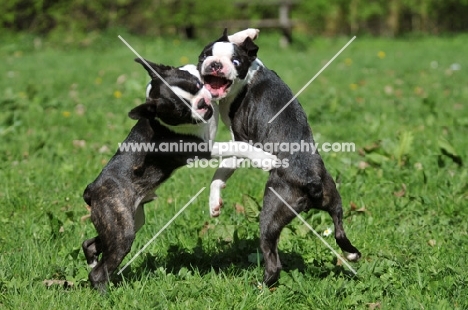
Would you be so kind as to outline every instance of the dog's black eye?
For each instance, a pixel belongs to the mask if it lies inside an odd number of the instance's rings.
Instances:
[[[199,91],[203,86],[201,82],[197,82],[196,86]]]
[[[232,61],[234,65],[235,67],[236,65],[236,67],[240,65],[240,61],[236,59],[233,59]]]

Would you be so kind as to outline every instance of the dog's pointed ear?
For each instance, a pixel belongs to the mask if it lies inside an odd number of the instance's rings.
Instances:
[[[152,79],[154,79],[158,78],[158,74],[162,76],[163,72],[168,70],[173,69],[173,67],[165,65],[157,64],[154,63],[145,59],[139,58],[135,58],[135,62],[139,63],[145,68]]]
[[[132,119],[136,120],[144,118],[148,119],[152,119],[156,117],[157,115],[157,100],[150,100],[145,103],[138,106],[131,110],[128,114],[128,116]]]
[[[226,31],[228,31],[226,27],[223,32],[223,35],[217,40],[214,42],[229,42],[228,32]]]
[[[259,48],[253,41],[250,37],[247,37],[244,41],[240,46],[240,47],[246,51],[250,61],[252,61],[256,59],[257,57],[257,53],[259,49]]]

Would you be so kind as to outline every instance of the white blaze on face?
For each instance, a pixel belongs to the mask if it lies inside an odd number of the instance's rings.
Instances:
[[[191,64],[178,68],[181,70],[186,71],[193,75],[193,76],[197,77],[201,84],[202,86],[203,84],[201,81],[201,77],[200,73],[195,65]],[[207,89],[203,86],[197,94],[197,96],[200,96],[200,98],[205,98],[206,103],[211,102],[211,95]]]
[[[192,108],[192,118],[198,121],[203,118],[207,110],[205,109],[198,109],[197,106],[200,99],[204,99],[207,104],[211,106],[211,95],[208,90],[203,86],[198,93],[194,95],[177,86],[172,86],[171,89],[180,98],[187,100]],[[190,124],[184,124],[173,126],[166,124],[161,120],[159,120],[164,126],[177,133],[187,135],[194,135],[199,137],[203,139],[207,139],[206,134],[208,123]],[[192,72],[184,68],[179,68],[182,70],[191,72],[195,76],[199,75],[198,71],[194,65],[196,71]]]
[[[192,64],[188,64],[188,65],[183,66],[178,69],[185,71],[186,71],[195,76],[200,80],[201,80],[201,77],[199,71],[198,71],[196,66]]]
[[[202,68],[202,72],[206,74],[211,74],[209,67],[213,62],[217,62],[221,63],[223,67],[220,72],[222,76],[232,81],[237,77],[236,70],[232,62],[232,58],[234,54],[234,44],[227,42],[216,42],[212,48],[212,56],[207,57],[203,64]]]
[[[192,102],[195,97],[194,95],[193,95],[181,88],[176,86],[171,86],[171,89],[173,92],[175,94],[180,98],[184,99],[188,101],[193,105]]]
[[[218,42],[213,45],[213,49],[212,50],[213,56],[222,57],[226,57],[230,59],[233,55],[234,51],[234,46],[232,43],[228,42]]]
[[[212,98],[210,93],[204,86],[194,95],[176,86],[172,86],[171,88],[175,94],[176,94],[181,98],[185,99],[189,101],[192,108],[192,118],[197,119],[197,120],[204,115],[206,111],[205,109],[199,110],[198,107],[198,102],[202,99],[209,105],[211,105],[211,100]],[[200,81],[200,85],[204,85],[201,82],[201,77],[199,72],[196,66],[192,64],[190,64],[179,68],[179,70],[187,71],[194,76]]]

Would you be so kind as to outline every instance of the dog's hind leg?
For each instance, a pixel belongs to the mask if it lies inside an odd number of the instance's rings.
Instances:
[[[340,195],[332,178],[327,172],[324,179],[323,188],[324,195],[323,202],[323,209],[328,211],[333,220],[334,224],[335,234],[335,239],[338,245],[347,255],[347,259],[351,261],[357,261],[361,256],[361,254],[357,248],[352,245],[350,241],[347,237],[343,227],[343,221],[342,223],[343,216],[342,203]]]
[[[97,264],[91,271],[89,274],[89,279],[93,286],[95,288],[102,292],[106,292],[106,285],[113,273],[121,263],[123,259],[130,251],[135,236],[134,232],[126,234],[121,232],[116,234],[115,235],[115,239],[110,241],[105,247],[103,251],[101,260]]]
[[[281,231],[295,216],[294,212],[281,200],[285,201],[298,213],[302,212],[304,204],[296,204],[297,196],[288,185],[282,182],[274,182],[269,181],[266,186],[262,210],[260,214],[260,245],[263,255],[265,264],[264,279],[264,283],[271,287],[278,279],[282,267],[278,252],[278,243]],[[271,187],[278,193],[279,197],[269,188]]]
[[[99,236],[96,236],[96,237],[86,240],[82,243],[82,248],[88,264],[91,268],[95,267],[98,262],[98,258],[99,256],[102,252],[101,242]]]
[[[89,279],[93,287],[105,293],[106,288],[106,284],[109,280],[111,276],[120,264],[126,255],[130,252],[132,244],[135,238],[135,227],[132,213],[121,204],[117,205],[114,203],[100,206],[106,208],[106,221],[100,224],[98,218],[92,218],[98,232],[101,243],[102,255],[99,261],[89,274]]]

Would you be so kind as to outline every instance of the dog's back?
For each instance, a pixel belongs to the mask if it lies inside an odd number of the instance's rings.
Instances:
[[[289,165],[282,166],[272,171],[272,175],[277,175],[293,183],[307,191],[308,185],[315,182],[313,176],[325,177],[325,168],[319,153],[312,149],[315,144],[310,126],[308,124],[305,112],[297,99],[293,100],[280,114],[276,115],[289,101],[294,96],[289,88],[275,72],[263,66],[251,81],[248,88],[233,101],[230,108],[231,124],[235,139],[241,141],[249,141],[260,144],[277,146],[273,153],[282,161],[286,159]],[[293,145],[301,145],[309,151],[292,151]],[[275,116],[277,117],[270,123],[267,122]]]

